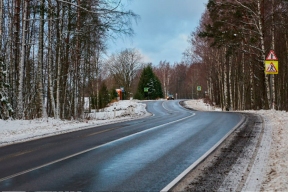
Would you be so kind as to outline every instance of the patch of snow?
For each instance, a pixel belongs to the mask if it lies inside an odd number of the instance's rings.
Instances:
[[[113,103],[102,111],[101,112],[97,112],[85,114],[86,118],[83,122],[75,120],[70,121],[51,118],[28,120],[0,120],[0,146],[2,146],[10,144],[49,136],[89,128],[115,122],[119,122],[149,115],[146,110],[146,104],[135,101],[128,100],[130,101],[123,100],[118,102]]]
[[[256,178],[255,183],[249,183],[251,190],[251,185],[255,186],[260,185],[257,189],[263,191],[288,191],[288,181],[287,177],[288,173],[288,133],[288,114],[286,111],[266,110],[250,110],[242,112],[245,112],[261,115],[265,122],[265,128],[266,134],[263,138],[264,142],[262,142],[258,153],[263,153],[257,155],[264,158],[268,154],[268,159],[258,159],[258,165],[254,166],[254,170],[251,170],[256,173],[264,172],[263,178]],[[211,110],[220,111],[222,110],[218,108],[208,107],[206,103],[205,105],[202,100],[190,100],[185,102],[185,104],[194,109],[204,111]],[[262,180],[262,183],[258,184],[258,180]]]
[[[221,111],[223,110],[214,106],[208,105],[210,104],[205,103],[200,99],[198,100],[189,100],[185,101],[185,104],[191,108],[192,108],[199,111]]]

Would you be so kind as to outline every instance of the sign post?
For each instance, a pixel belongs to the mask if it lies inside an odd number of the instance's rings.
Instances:
[[[197,98],[199,98],[199,94],[202,90],[202,87],[201,86],[197,86]]]
[[[144,98],[146,95],[146,93],[149,100],[149,87],[144,87]]]
[[[276,108],[275,107],[275,94],[274,79],[274,75],[279,73],[278,64],[278,59],[274,51],[275,50],[270,50],[270,51],[265,60],[265,74],[268,75],[272,75],[270,79],[270,91],[271,89],[270,93],[272,109]]]

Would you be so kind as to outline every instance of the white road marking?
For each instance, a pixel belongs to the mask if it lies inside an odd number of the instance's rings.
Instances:
[[[173,121],[160,125],[142,131],[117,139],[101,145],[94,147],[88,149],[71,155],[65,157],[51,162],[45,164],[40,166],[17,173],[0,179],[0,182],[16,177],[32,171],[48,166],[65,160],[88,152],[96,149],[113,143],[130,137],[141,134],[146,132],[151,131],[164,126],[167,125],[187,119],[196,115],[195,113],[191,113],[191,115],[177,120]]]
[[[183,178],[193,169],[201,162],[211,153],[228,137],[231,133],[235,131],[235,129],[239,127],[244,121],[245,120],[243,115],[242,114],[242,118],[240,122],[232,129],[220,140],[211,148],[196,161],[185,170],[178,176],[165,187],[161,190],[159,191],[164,192],[166,192],[173,188],[179,181]]]

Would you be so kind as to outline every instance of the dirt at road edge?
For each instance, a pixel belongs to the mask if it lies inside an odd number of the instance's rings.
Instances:
[[[243,113],[246,119],[244,123],[229,136],[217,149],[189,173],[170,190],[173,191],[213,191],[224,190],[241,191],[247,178],[257,152],[257,146],[261,138],[261,134],[263,134],[262,118],[257,115]]]

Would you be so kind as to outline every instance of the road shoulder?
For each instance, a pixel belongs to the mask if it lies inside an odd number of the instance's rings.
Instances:
[[[177,185],[172,188],[172,191],[218,191],[216,190],[225,191],[240,191],[244,189],[248,190],[252,188],[259,191],[260,189],[262,178],[260,178],[262,172],[256,171],[250,171],[253,170],[260,170],[257,166],[257,161],[259,157],[258,149],[261,144],[263,139],[265,139],[264,133],[265,133],[263,122],[261,116],[250,114],[244,114],[247,121],[234,132],[209,156],[182,179]],[[245,182],[251,179],[253,179],[249,182]],[[268,143],[269,138],[266,138]],[[266,162],[263,162],[262,166]]]

